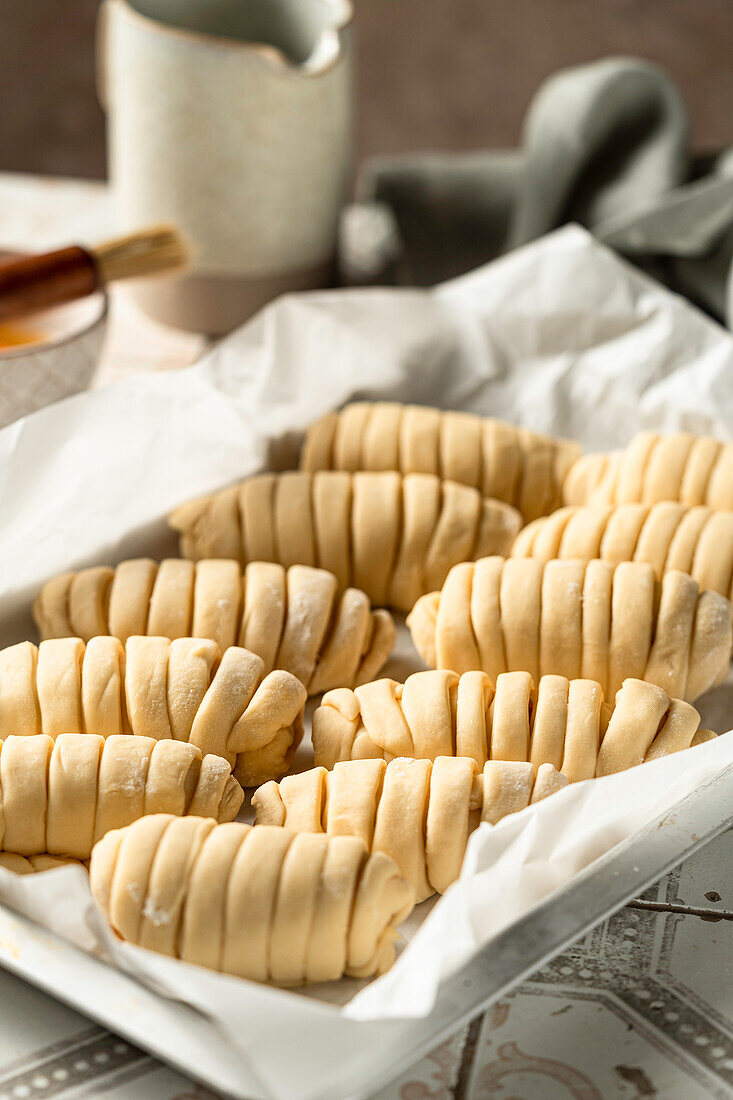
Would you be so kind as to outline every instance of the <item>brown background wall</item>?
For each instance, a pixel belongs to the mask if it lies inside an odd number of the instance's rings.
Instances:
[[[733,143],[730,107],[733,97],[733,0],[356,0],[358,39],[358,155],[409,149],[491,147],[517,144],[526,107],[539,82],[557,67],[611,54],[636,54],[658,62],[674,75],[690,106],[697,149]],[[94,94],[94,29],[97,0],[0,0],[0,169],[96,176],[104,174],[103,119]]]

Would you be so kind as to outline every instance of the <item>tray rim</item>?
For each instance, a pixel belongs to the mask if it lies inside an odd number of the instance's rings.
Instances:
[[[331,1089],[322,1093],[322,1100],[366,1100],[419,1058],[581,936],[597,925],[733,823],[733,767],[725,765],[702,785],[604,854],[493,938],[480,951],[442,984],[435,1006],[427,1017],[396,1021],[396,1055],[390,1059],[386,1077],[383,1066],[373,1078],[347,1094]],[[0,905],[0,923],[10,921],[23,939],[81,967],[90,978],[95,993],[92,1003],[76,994],[74,985],[65,989],[51,973],[34,967],[12,943],[0,937],[0,966],[189,1077],[236,1100],[251,1100],[256,1095],[265,1096],[253,1073],[247,1083],[240,1080],[248,1071],[242,1056],[229,1048],[230,1064],[221,1061],[221,1050],[213,1061],[213,1073],[180,1055],[183,1048],[155,1038],[133,1014],[121,1016],[115,1012],[121,996],[131,994],[152,1011],[158,1001],[174,1003],[205,1045],[226,1048],[226,1042],[214,1024],[189,1004],[169,1000],[115,967],[45,929],[8,906]]]

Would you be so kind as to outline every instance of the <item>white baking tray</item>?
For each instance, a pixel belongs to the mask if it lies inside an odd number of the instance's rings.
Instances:
[[[733,420],[732,337],[680,300],[632,270],[577,228],[554,235],[435,292],[367,291],[299,296],[282,300],[188,371],[140,377],[54,406],[0,433],[0,645],[33,635],[27,611],[42,582],[59,571],[144,554],[160,556],[175,550],[161,517],[183,500],[252,472],[266,460],[269,446],[330,408],[360,396],[382,396],[498,415],[538,429],[577,436],[587,448],[623,443],[640,426],[687,427],[720,435]],[[27,915],[0,908],[0,964],[213,1088],[236,1097],[319,1100],[367,1096],[437,1041],[725,827],[733,806],[732,778],[717,762],[731,759],[732,734],[691,751],[687,761],[708,761],[699,791],[695,766],[658,761],[622,775],[575,786],[471,838],[464,877],[432,910],[389,974],[361,990],[342,1011],[329,992],[286,993],[202,971],[125,945],[105,944],[120,970],[37,925],[61,929],[94,923],[86,885],[65,868],[34,879],[58,882],[56,911],[47,905],[42,882],[2,886],[2,897]],[[730,688],[717,699],[716,730],[732,726]],[[665,777],[657,798],[647,798],[648,776]],[[583,847],[600,816],[609,827]]]
[[[733,769],[726,768],[667,812],[596,861],[568,887],[556,892],[501,934],[444,983],[434,1010],[427,1017],[394,1026],[391,1040],[380,1034],[380,1068],[371,1076],[362,1070],[359,1089],[349,1092],[324,1092],[321,1100],[363,1100],[423,1054],[547,961],[729,826],[733,819]],[[191,1007],[178,1003],[175,1014],[161,1013],[161,998],[125,974],[42,929],[28,919],[0,905],[0,965],[193,1078],[237,1100],[250,1100],[263,1095],[260,1084],[235,1055],[216,1027]]]

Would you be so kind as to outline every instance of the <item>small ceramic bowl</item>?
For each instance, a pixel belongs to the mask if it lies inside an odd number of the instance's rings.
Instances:
[[[41,408],[87,388],[98,364],[106,330],[108,311],[108,299],[106,293],[100,292],[89,297],[38,313],[13,323],[0,322],[0,427]],[[12,255],[5,251],[0,253],[0,262]],[[7,343],[17,339],[27,342]]]

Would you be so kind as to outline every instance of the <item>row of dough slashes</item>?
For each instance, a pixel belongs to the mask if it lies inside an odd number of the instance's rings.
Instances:
[[[265,674],[261,657],[234,645],[222,653],[212,640],[129,637],[125,647],[114,637],[97,637],[87,643],[71,638],[43,641],[38,648],[28,641],[0,651],[0,737],[43,733],[53,737],[68,733],[89,733],[105,736],[130,733],[156,739],[189,742],[203,753],[224,757],[243,786],[252,786],[285,772],[303,733],[302,716],[307,693],[298,678],[280,669]]]
[[[41,639],[77,637],[87,641],[96,636],[113,635],[125,643],[130,636],[211,638],[222,650],[237,644],[262,658],[265,674],[279,668],[293,673],[313,695],[338,686],[355,686],[374,678],[394,646],[395,626],[387,610],[372,610],[367,595],[350,587],[338,595],[336,577],[327,571],[297,564],[287,569],[273,562],[250,562],[243,573],[239,562],[223,559],[200,560],[168,559],[157,563],[149,559],[133,559],[114,567],[94,567],[54,578],[45,585],[33,608]]]
[[[473,760],[463,757],[439,757],[434,761],[421,759],[361,760],[337,763],[331,772],[321,767],[261,786],[253,796],[256,824],[284,826],[300,832],[358,836],[370,851],[389,854],[412,886],[417,903],[436,892],[444,892],[459,876],[469,834],[482,822],[495,824],[508,814],[517,812],[562,788],[569,780],[549,764],[541,765],[536,775],[531,763],[491,760],[480,773]]]
[[[31,858],[42,854],[88,860],[95,843],[108,831],[131,823],[146,814],[200,815],[227,822],[236,818],[243,801],[243,792],[226,761],[214,755],[203,755],[195,746],[177,741],[161,741],[139,736],[112,736],[106,739],[88,734],[63,734],[55,740],[45,735],[12,736],[0,742],[0,850]]]
[[[382,852],[370,853],[357,837],[301,834],[279,827],[257,827],[235,822],[217,825],[215,820],[159,814],[141,818],[125,828],[109,831],[93,849],[90,872],[92,892],[117,933],[125,939],[155,951],[244,978],[287,985],[334,980],[345,975],[365,978],[391,966],[398,927],[414,907],[413,890],[392,859]]]
[[[474,563],[465,563],[452,568],[441,591],[420,598],[407,619],[417,650],[430,666],[460,672],[483,669],[494,680],[503,671],[526,670],[533,676],[553,674],[597,680],[607,697],[612,697],[626,678],[638,678],[660,685],[671,695],[691,701],[726,678],[731,652],[730,604],[726,598],[709,590],[701,593],[695,579],[678,571],[667,572],[659,583],[650,565],[638,562],[575,561],[490,557]]]
[[[353,403],[320,419],[309,428],[300,458],[303,470],[395,470],[405,473],[431,473],[478,489],[485,495],[518,507],[527,523],[566,504],[655,502],[670,501],[733,510],[733,445],[687,432],[663,434],[647,431],[638,433],[624,450],[582,456],[577,442],[552,438],[489,417],[396,403]]]
[[[302,564],[324,568],[336,576],[341,591],[350,585],[363,590],[374,604],[408,611],[421,594],[441,585],[451,565],[489,554],[507,554],[521,525],[520,513],[507,504],[483,496],[475,489],[426,474],[320,472],[290,472],[260,475],[182,506],[169,517],[169,524],[180,533],[181,555],[188,559],[227,558],[245,564],[251,561],[275,561],[287,566]]]
[[[494,679],[504,671],[526,670],[535,678],[550,673],[597,680],[609,698],[629,676],[658,683],[673,695],[692,700],[722,680],[727,672],[731,643],[730,606],[727,599],[678,570],[669,570],[659,582],[650,563],[545,559],[490,557],[452,567],[441,590],[419,598],[408,620],[416,646],[429,665],[461,672],[480,667]],[[116,570],[90,569],[49,582],[37,603],[37,616],[44,636],[74,632],[88,640],[95,630],[127,640],[132,629],[179,639],[183,629],[192,629],[196,636],[211,637],[222,647],[245,643],[263,660],[263,673],[278,667],[295,675],[311,693],[367,683],[375,677],[395,642],[394,625],[387,611],[371,611],[366,595],[350,588],[338,602],[334,577],[319,568],[251,563],[243,576],[233,561],[164,562],[159,565],[146,559],[122,563]],[[175,602],[179,580],[185,595]],[[164,608],[180,607],[178,618]]]
[[[529,761],[535,771],[547,762],[573,782],[614,773],[715,737],[713,732],[699,729],[700,715],[690,703],[671,697],[659,686],[627,678],[610,706],[598,682],[552,675],[541,677],[536,688],[528,672],[501,673],[494,685],[487,675],[477,670],[461,674],[434,670],[413,674],[402,684],[385,678],[354,690],[338,689],[325,695],[312,720],[315,764],[330,769],[339,761],[379,758],[389,761],[399,757],[433,760],[440,756],[459,756],[482,768],[486,761]]]

